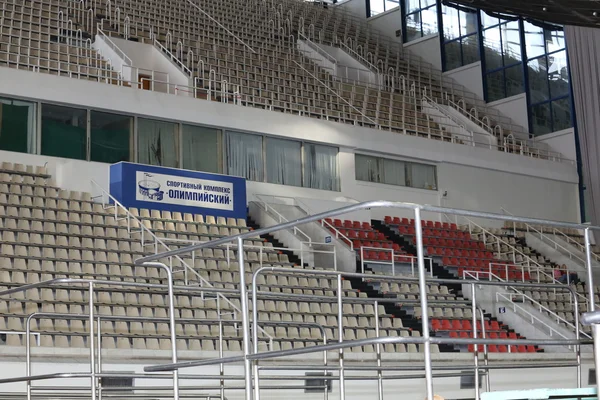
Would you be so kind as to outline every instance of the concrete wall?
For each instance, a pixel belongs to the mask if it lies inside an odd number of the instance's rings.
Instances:
[[[481,70],[481,62],[476,62],[450,71],[444,72],[444,76],[454,79],[457,83],[466,87],[469,91],[480,99],[484,99],[483,84]]]
[[[403,40],[401,33],[402,29],[402,19],[400,6],[369,18],[368,20],[368,24],[395,42],[402,46]]]
[[[435,70],[440,71],[442,70],[442,64],[440,48],[440,40],[438,34],[432,34],[405,44],[404,43],[404,48],[411,53],[420,56],[425,61],[431,64]]]
[[[568,159],[575,160],[577,159],[575,144],[575,133],[574,128],[559,131],[536,137],[536,142],[546,143],[551,151],[557,152],[563,155]]]
[[[502,115],[510,117],[516,125],[520,126],[524,132],[528,132],[529,128],[527,106],[526,93],[521,94],[496,101],[487,104],[499,111]]]
[[[366,19],[366,2],[363,0],[348,0],[344,2],[335,6],[346,11],[351,13],[359,18]]]

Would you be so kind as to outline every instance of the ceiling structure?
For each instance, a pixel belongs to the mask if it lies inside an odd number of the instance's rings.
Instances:
[[[483,10],[502,14],[519,15],[524,17],[556,24],[565,25],[575,25],[595,27],[600,27],[600,0],[452,0],[449,2],[460,4],[465,6],[481,8]]]

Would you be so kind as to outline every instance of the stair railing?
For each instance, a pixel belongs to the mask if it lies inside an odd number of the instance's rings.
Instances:
[[[555,249],[561,249],[568,253],[570,259],[576,259],[585,265],[587,261],[575,254],[569,249],[560,244],[543,232],[543,226],[538,229],[531,225],[526,223],[521,224],[521,226],[525,226],[527,232],[531,231],[540,236],[540,239],[546,239],[551,242]],[[568,243],[572,245],[585,254],[585,246],[571,238],[567,235],[553,227],[552,230],[552,236],[559,236]],[[512,222],[514,235],[517,238],[517,223]],[[592,256],[596,261],[600,261],[600,256],[594,252],[590,252]],[[501,206],[501,211],[511,216],[515,216],[510,212]]]
[[[278,224],[290,221],[284,217],[284,216],[271,205],[268,202],[265,195],[254,195],[258,199],[261,206],[266,212],[270,213],[272,217],[276,219]],[[293,230],[294,236],[301,237],[301,241],[311,243],[312,239],[309,235],[296,226],[294,226]]]
[[[570,259],[575,259],[585,265],[587,261],[573,253],[571,250],[565,247],[547,235],[543,233],[542,228],[538,230],[533,226],[525,223],[520,226],[524,226],[527,233],[531,233],[532,232],[540,237],[541,240],[545,239],[550,242],[553,247],[557,250],[560,249],[567,253]],[[517,237],[517,223],[513,222],[513,232],[515,237]],[[501,207],[501,210],[505,213],[509,215],[513,216],[515,215],[506,210],[505,208]],[[592,252],[592,256],[598,261],[598,256]],[[581,250],[585,252],[585,249]]]
[[[115,221],[121,226],[125,227],[130,235],[139,234],[142,248],[149,245],[153,247],[154,254],[158,254],[163,251],[171,251],[170,247],[160,238],[158,237],[135,216],[122,204],[106,191],[96,182],[92,180],[92,187],[100,193],[98,196],[91,197],[94,200],[100,199],[100,202],[105,210],[113,209]],[[200,283],[199,287],[204,287],[213,288],[213,285],[203,277],[192,267],[187,264],[184,259],[179,256],[174,256],[183,269],[178,270],[173,267],[173,257],[169,257],[168,263],[173,275],[184,272],[184,283],[189,286],[190,282],[188,275],[192,274],[195,279]],[[221,293],[217,293],[217,301],[224,300],[235,313],[241,314],[241,310],[227,297]],[[274,338],[265,331],[261,329],[261,333],[272,341]]]

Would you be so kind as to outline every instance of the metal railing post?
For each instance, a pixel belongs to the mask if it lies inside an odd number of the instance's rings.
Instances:
[[[594,284],[592,266],[590,229],[589,227],[584,230],[585,251],[586,255],[587,279],[586,285],[588,289],[589,303],[587,312],[591,312],[595,311]],[[600,369],[597,364],[600,359],[600,324],[592,324],[592,336],[594,340],[594,357],[596,361],[596,376],[597,388],[600,394]]]
[[[414,212],[417,257],[419,286],[420,292],[420,300],[422,312],[422,334],[424,342],[424,356],[425,368],[426,386],[427,400],[433,400],[433,381],[431,363],[431,348],[429,326],[427,287],[425,271],[424,259],[423,238],[421,222],[421,208],[415,207]]]
[[[221,316],[219,314],[219,357],[223,359],[223,324],[221,320]],[[223,378],[222,378],[224,374],[224,364],[220,362],[220,367],[219,365],[221,379],[220,380],[220,398],[221,400],[225,400],[224,391],[224,384],[225,382]]]
[[[244,362],[245,388],[245,400],[253,400],[252,364],[251,360],[246,357],[250,354],[250,341],[249,334],[250,330],[249,321],[249,314],[248,303],[245,279],[244,250],[242,237],[237,239],[238,254],[239,272],[240,276],[239,280],[240,301],[240,305],[242,317],[243,351],[245,358]],[[257,336],[257,331],[252,334]],[[258,393],[259,389],[257,386],[256,390]]]
[[[93,296],[94,290],[94,286],[93,282],[89,282],[88,286],[89,288],[89,322],[90,326],[89,341],[90,351],[91,393],[91,399],[96,400],[96,368],[95,353],[96,351],[94,343],[95,338],[94,335],[94,325],[95,321],[94,314],[94,301]]]
[[[480,400],[480,385],[479,366],[479,349],[477,343],[474,347],[474,372],[475,394],[475,400]],[[473,338],[477,340],[477,318],[476,295],[476,291],[475,284],[471,282],[471,292],[472,314],[473,334]],[[482,320],[482,330],[484,327],[484,323]]]
[[[337,278],[337,292],[338,308],[337,312],[338,318],[338,342],[342,344],[344,340],[343,337],[343,292],[342,275],[338,273]],[[344,358],[344,352],[343,348],[339,348],[339,382],[340,400],[345,400],[345,387]]]
[[[378,384],[378,400],[383,400],[383,385],[382,372],[381,365],[382,367],[381,354],[381,346],[378,342],[376,345],[377,365],[379,368],[377,372]],[[380,331],[379,312],[378,308],[379,302],[375,300],[374,304],[376,337],[379,338],[380,336]]]

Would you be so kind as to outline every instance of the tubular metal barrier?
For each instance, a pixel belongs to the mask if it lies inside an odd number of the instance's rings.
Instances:
[[[409,344],[422,344],[424,349],[424,371],[427,400],[433,400],[433,379],[431,353],[431,344],[452,344],[475,345],[476,353],[475,379],[479,382],[479,372],[477,352],[478,345],[530,345],[557,346],[572,345],[576,347],[577,386],[581,386],[581,368],[580,345],[594,344],[596,359],[600,356],[600,341],[581,340],[579,336],[579,322],[577,297],[572,289],[558,285],[527,284],[522,282],[503,283],[504,286],[526,287],[550,287],[571,291],[575,308],[576,339],[525,339],[455,338],[431,337],[429,329],[427,282],[457,283],[457,280],[432,279],[428,280],[426,274],[421,221],[421,213],[426,212],[518,222],[562,228],[585,229],[587,280],[589,296],[590,311],[594,311],[594,295],[589,232],[600,228],[587,225],[464,210],[427,205],[387,201],[369,201],[309,216],[270,227],[257,230],[140,258],[134,262],[139,265],[166,257],[176,256],[205,248],[237,241],[240,278],[239,291],[243,325],[243,355],[209,360],[202,360],[151,366],[145,368],[145,372],[171,371],[187,367],[225,363],[244,362],[245,388],[245,400],[260,400],[260,394],[258,361],[268,359],[325,351],[339,351],[339,381],[340,399],[345,400],[344,367],[344,356],[343,349],[358,346],[402,343]],[[356,340],[343,340],[342,331],[342,276],[361,277],[362,274],[355,274],[326,271],[319,272],[335,274],[338,281],[338,342],[310,347],[259,353],[256,349],[256,340],[251,340],[250,316],[245,278],[246,267],[244,262],[243,239],[254,237],[286,229],[293,229],[299,225],[317,221],[359,210],[385,207],[410,210],[414,213],[417,259],[418,280],[420,298],[420,305],[423,312],[422,321],[422,337],[380,337]],[[471,285],[472,289],[477,285],[498,285],[498,282],[473,281],[459,281],[463,284]],[[599,327],[594,325],[594,339],[598,339]],[[406,280],[408,279],[385,276],[386,280]],[[479,388],[476,383],[476,399],[480,398]],[[473,296],[473,310],[476,311],[475,297]],[[374,275],[369,275],[368,279],[373,279]],[[253,302],[257,294],[254,290]],[[490,382],[486,377],[486,387]],[[258,323],[255,317],[253,323]]]

